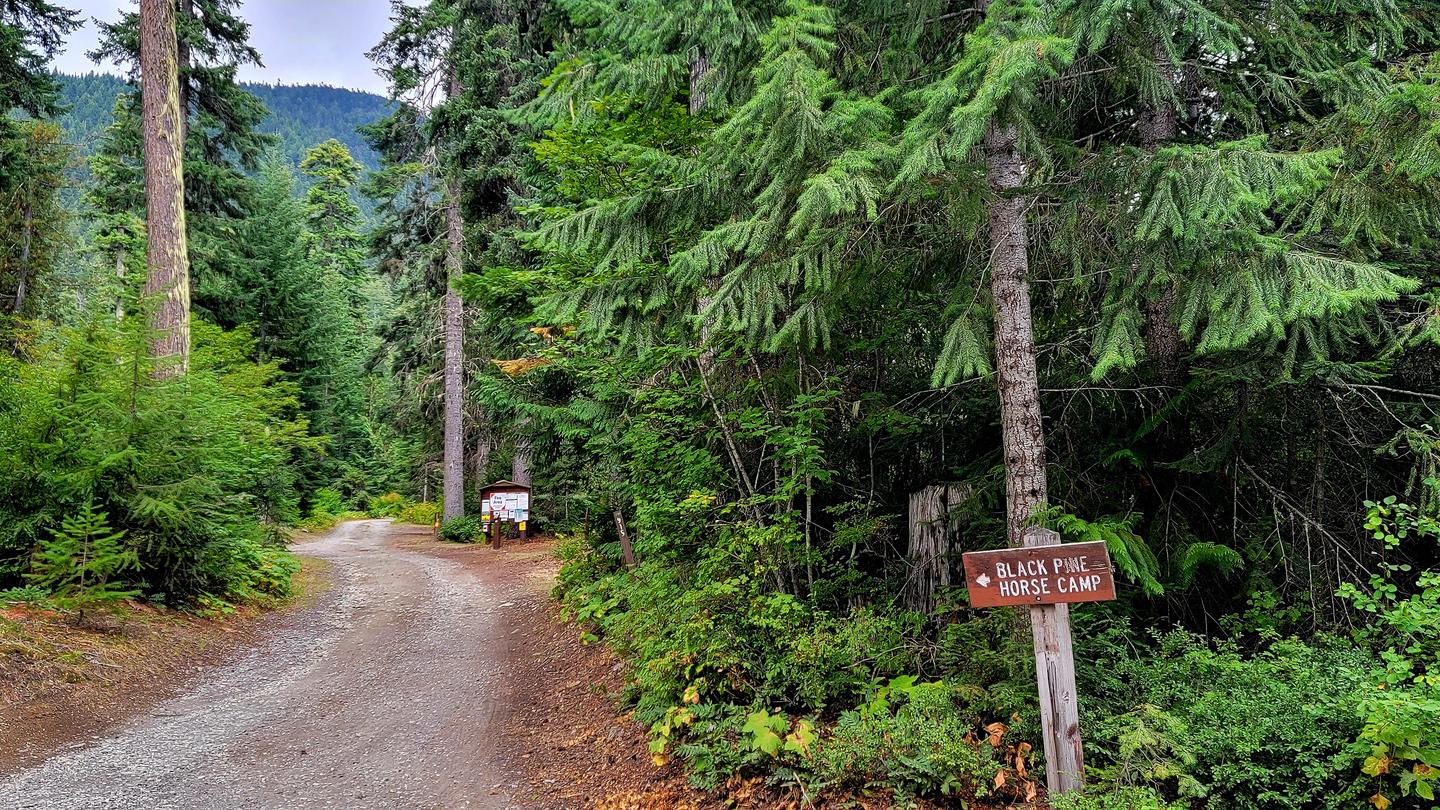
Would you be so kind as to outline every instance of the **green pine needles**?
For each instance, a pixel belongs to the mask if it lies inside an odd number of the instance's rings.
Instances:
[[[121,601],[139,596],[140,591],[127,583],[121,576],[139,567],[138,553],[123,542],[125,531],[111,531],[106,513],[96,511],[88,501],[77,514],[66,516],[59,527],[35,549],[25,580],[48,593],[48,600],[60,609],[75,612],[79,621],[83,622],[86,612],[113,606]]]

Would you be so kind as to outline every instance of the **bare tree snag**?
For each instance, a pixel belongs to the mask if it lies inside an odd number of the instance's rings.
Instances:
[[[493,433],[482,409],[479,413],[472,412],[472,419],[475,429],[475,436],[473,440],[473,451],[471,459],[471,474],[475,482],[477,500],[486,485],[487,472],[489,461],[494,446]]]
[[[140,52],[144,166],[146,193],[148,275],[144,290],[152,336],[149,350],[153,358],[162,361],[155,373],[162,378],[187,372],[190,349],[190,299],[184,201],[183,162],[183,116],[180,108],[177,69],[175,10],[172,0],[140,0]]]
[[[118,280],[114,312],[116,323],[120,322],[124,319],[125,311],[125,294],[126,290],[125,283],[126,273],[124,248],[116,251],[115,273]]]
[[[691,117],[696,116],[705,108],[707,97],[703,84],[708,78],[711,66],[708,55],[697,48],[696,54],[692,59],[690,67],[688,112]]]
[[[971,495],[969,488],[952,483],[925,487],[912,493],[909,498],[909,542],[907,554],[910,569],[904,592],[906,607],[927,616],[934,612],[939,592],[951,585],[952,556],[956,533],[950,515],[951,510]]]
[[[987,178],[991,193],[989,230],[991,249],[990,270],[994,317],[994,342],[1000,399],[1004,463],[1006,474],[1007,534],[1010,546],[1020,546],[1025,529],[1047,500],[1045,451],[1028,280],[1028,252],[1025,197],[1018,192],[1026,178],[1026,167],[1018,148],[1016,127],[990,123],[983,142],[987,161]]]
[[[531,486],[532,480],[533,444],[529,431],[531,419],[524,417],[517,423],[512,458],[511,480],[518,484]]]
[[[19,317],[27,296],[30,257],[32,248],[34,226],[33,203],[27,200],[23,205],[22,222],[21,247],[18,259],[18,284],[14,298],[11,313]]]

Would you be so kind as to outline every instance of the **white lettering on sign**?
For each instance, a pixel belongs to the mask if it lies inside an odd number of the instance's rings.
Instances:
[[[1025,576],[1033,577],[1050,575],[1045,559],[1026,559],[1010,562],[996,561],[996,576],[1001,579]]]
[[[1019,596],[1032,597],[1039,597],[1050,593],[1050,580],[1039,578],[1005,578],[1003,574],[997,586],[1002,596],[1009,597]],[[997,566],[997,576],[1000,568],[1005,566]]]
[[[1056,581],[1058,592],[1063,593],[1075,593],[1094,592],[1099,590],[1101,582],[1100,576],[1096,574],[1081,576],[1062,576]]]
[[[995,561],[994,574],[1001,597],[1040,597],[1051,594],[1051,582],[1060,594],[1097,592],[1101,587],[1102,579],[1099,574],[1087,573],[1090,569],[1088,555],[1049,559],[1027,559],[1012,561]],[[989,581],[988,577],[980,584],[983,588]]]

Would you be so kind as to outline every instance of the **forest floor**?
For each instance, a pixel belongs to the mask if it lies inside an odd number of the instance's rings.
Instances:
[[[795,808],[815,805],[768,790],[757,780],[734,782],[718,795],[690,789],[678,764],[653,765],[642,727],[616,709],[626,674],[604,645],[584,645],[577,629],[560,621],[549,594],[557,567],[550,542],[507,543],[498,549],[436,542],[428,528],[358,520],[295,546],[305,560],[303,596],[293,605],[265,614],[248,611],[213,619],[143,611],[118,628],[82,631],[62,626],[45,614],[13,610],[0,619],[0,804],[17,808],[359,808],[537,808],[541,810],[710,810],[714,808]],[[882,809],[885,799],[850,799],[836,806]]]

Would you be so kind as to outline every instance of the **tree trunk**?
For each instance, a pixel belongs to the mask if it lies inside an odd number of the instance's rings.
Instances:
[[[488,468],[489,459],[493,449],[493,440],[488,424],[480,423],[478,427],[477,434],[474,440],[471,464],[471,470],[475,483],[477,499],[486,484],[486,472]]]
[[[33,204],[28,201],[23,205],[21,244],[18,265],[18,274],[17,287],[13,303],[12,314],[19,317],[27,295],[30,258],[32,248],[34,224],[33,219]]]
[[[125,295],[126,289],[125,285],[126,271],[124,250],[117,248],[115,273],[119,281],[114,310],[115,317],[117,324],[123,320],[125,313]]]
[[[1045,505],[1047,496],[1044,441],[1028,280],[1028,253],[1025,197],[1016,192],[1025,182],[1026,168],[1018,149],[1016,128],[990,123],[984,141],[987,163],[987,180],[995,198],[990,202],[991,286],[994,310],[994,339],[1000,398],[1004,462],[1006,473],[1007,536],[1010,546],[1022,545],[1024,529]]]
[[[689,95],[688,109],[689,115],[696,116],[704,109],[707,99],[706,93],[702,85],[710,71],[710,64],[709,57],[702,51],[698,51],[692,60],[690,66]]]
[[[530,419],[526,416],[518,422],[512,458],[511,480],[518,484],[531,486],[532,480],[533,442],[529,433]]]
[[[462,303],[455,285],[462,271],[463,227],[459,207],[457,182],[451,179],[447,184],[448,201],[446,211],[448,248],[447,265],[447,284],[444,300],[444,406],[443,471],[444,517],[447,521],[464,515],[464,451],[463,411],[464,403],[463,359],[463,314]]]
[[[152,335],[150,350],[152,357],[162,361],[154,374],[163,377],[187,372],[190,349],[190,301],[184,203],[182,121],[177,76],[175,9],[172,0],[140,0],[140,49],[144,166],[146,192],[148,276],[144,292]]]
[[[934,612],[940,590],[951,585],[952,550],[955,544],[955,528],[950,519],[950,511],[970,495],[968,488],[959,485],[946,484],[929,486],[912,493],[909,498],[909,545],[907,553],[910,569],[904,593],[906,608],[927,616]]]
[[[1146,325],[1146,352],[1157,371],[1160,381],[1166,385],[1177,386],[1183,384],[1185,373],[1183,340],[1174,315],[1178,298],[1178,290],[1174,280],[1169,280],[1158,296],[1145,301],[1143,309]],[[1178,111],[1174,102],[1168,100],[1160,104],[1142,108],[1138,129],[1141,147],[1148,153],[1153,153],[1163,144],[1174,139],[1178,130]],[[1178,78],[1164,46],[1158,42],[1154,46],[1155,65],[1173,93],[1178,89]],[[1140,261],[1138,255],[1134,262],[1138,269]]]
[[[703,279],[704,291],[696,300],[696,313],[701,320],[699,330],[699,350],[698,361],[702,374],[708,374],[714,368],[717,352],[712,343],[714,324],[711,318],[702,314],[709,306],[715,292],[719,289],[720,279],[716,277]],[[692,59],[690,66],[688,114],[693,117],[698,115],[705,106],[707,98],[702,85],[711,68],[709,57],[699,49]]]

